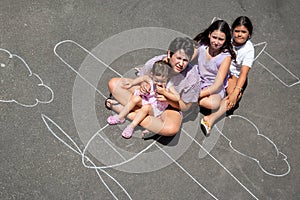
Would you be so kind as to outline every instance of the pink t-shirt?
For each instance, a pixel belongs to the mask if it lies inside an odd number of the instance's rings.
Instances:
[[[153,81],[150,81],[151,88],[149,94],[142,94],[139,89],[135,90],[135,91],[134,95],[141,96],[142,98],[142,105],[146,105],[149,104],[152,106],[153,114],[156,117],[160,116],[165,110],[168,106],[168,102],[164,101],[159,101],[156,96],[156,90],[155,90]],[[169,89],[172,84],[169,80],[166,86],[166,89]]]

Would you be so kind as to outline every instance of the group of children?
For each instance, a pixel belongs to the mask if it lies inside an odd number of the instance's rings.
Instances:
[[[208,137],[215,121],[223,115],[226,111],[233,110],[237,103],[240,99],[247,83],[247,76],[254,60],[254,47],[250,40],[252,34],[253,28],[252,24],[249,18],[245,16],[241,16],[234,21],[231,27],[223,20],[218,20],[214,22],[206,29],[195,37],[193,41],[194,47],[193,56],[183,56],[191,53],[176,51],[176,57],[170,60],[175,52],[168,51],[168,58],[155,61],[148,74],[144,74],[134,79],[123,79],[121,84],[123,88],[128,89],[138,86],[132,93],[130,98],[118,115],[113,115],[107,118],[108,124],[117,124],[124,123],[126,117],[134,108],[139,107],[131,123],[126,127],[122,133],[123,138],[130,138],[136,126],[140,124],[148,115],[158,117],[169,107],[170,102],[179,102],[177,106],[172,106],[183,111],[184,104],[184,92],[176,90],[177,85],[176,78],[177,74],[185,72],[185,67],[192,64],[184,64],[194,59],[198,60],[197,64],[189,67],[197,70],[198,74],[193,75],[197,82],[194,90],[189,89],[186,93],[190,92],[189,96],[194,95],[199,85],[198,100],[199,106],[212,110],[211,114],[203,117],[200,122],[203,133]],[[171,63],[174,59],[178,64]]]

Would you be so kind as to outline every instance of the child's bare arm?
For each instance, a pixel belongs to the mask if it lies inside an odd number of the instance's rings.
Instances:
[[[140,76],[135,79],[132,81],[132,85],[137,85],[145,81],[148,82],[149,82],[150,77],[147,75],[142,75],[144,76]]]
[[[180,96],[178,92],[177,92],[173,86],[171,86],[170,88],[169,86],[169,91],[167,93],[167,98],[168,98],[173,101],[179,101],[180,100]]]
[[[173,86],[170,86],[168,90],[166,89],[163,90],[163,95],[168,99],[172,101],[175,101],[176,102],[180,100],[180,96],[178,92],[177,94],[177,92]]]
[[[122,85],[123,87],[128,89],[129,88],[130,88],[135,85],[137,85],[145,81],[148,82],[149,82],[150,77],[147,75],[143,75],[145,76],[140,76],[132,80],[128,79],[124,79],[122,83],[124,85]]]

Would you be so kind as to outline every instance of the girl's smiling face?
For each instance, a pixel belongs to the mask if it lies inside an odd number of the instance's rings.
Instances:
[[[243,25],[239,26],[238,26],[234,28],[233,33],[233,45],[236,46],[240,46],[244,44],[249,38],[250,35],[248,29]]]

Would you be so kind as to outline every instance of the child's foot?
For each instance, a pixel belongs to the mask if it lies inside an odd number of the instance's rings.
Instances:
[[[125,122],[125,119],[119,119],[118,115],[112,115],[114,116],[109,116],[107,119],[107,121],[110,125],[121,124]]]
[[[121,105],[119,102],[112,98],[114,97],[111,96],[109,97],[105,100],[105,107],[109,110],[113,110],[113,107],[120,105]]]
[[[146,129],[142,131],[142,137],[144,140],[145,135],[149,134],[150,132],[150,131]]]
[[[154,139],[160,135],[157,135],[157,134],[145,129],[146,130],[142,131],[142,139],[146,140],[153,139]]]
[[[134,130],[132,127],[128,126],[127,126],[122,133],[122,136],[126,139],[127,139],[131,138],[132,135]]]
[[[210,134],[211,128],[211,124],[207,121],[203,120],[205,119],[203,117],[200,122],[200,125],[201,129],[206,137],[208,137]]]

